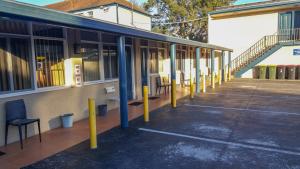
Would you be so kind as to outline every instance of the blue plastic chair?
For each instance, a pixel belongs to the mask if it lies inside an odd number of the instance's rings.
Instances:
[[[5,145],[7,145],[8,129],[10,125],[18,127],[20,140],[21,148],[22,149],[23,149],[22,132],[22,126],[25,126],[25,138],[27,138],[27,125],[37,122],[38,123],[39,137],[41,143],[41,136],[40,123],[40,119],[27,119],[26,110],[25,104],[23,99],[19,100],[11,101],[5,103],[6,116],[5,141]]]

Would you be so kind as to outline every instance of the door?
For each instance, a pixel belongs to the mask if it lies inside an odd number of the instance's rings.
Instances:
[[[294,27],[295,31],[294,29],[295,40],[300,40],[300,11],[296,11],[295,13],[294,20]]]
[[[148,85],[148,66],[147,62],[148,58],[148,49],[146,48],[141,48],[141,68],[142,88],[144,87],[142,86]]]
[[[292,23],[293,25],[292,18],[292,12],[287,12],[285,13],[281,13],[279,17],[279,33],[281,36],[280,35],[280,40],[289,40],[291,37],[291,29],[293,28]]]
[[[127,46],[126,46],[125,50],[126,54],[126,64],[127,80],[127,90],[128,100],[132,100],[133,98],[133,91],[132,74],[132,52],[131,47]]]

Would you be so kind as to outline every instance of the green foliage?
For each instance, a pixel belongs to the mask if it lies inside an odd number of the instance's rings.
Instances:
[[[180,37],[182,38],[207,42],[208,18],[208,12],[209,12],[215,9],[215,7],[228,6],[236,0],[148,0],[144,5],[144,9],[153,14],[154,12],[154,16],[153,20],[154,22],[153,31],[154,31]],[[173,23],[171,24],[165,24],[167,23]],[[190,21],[192,22],[185,22]]]

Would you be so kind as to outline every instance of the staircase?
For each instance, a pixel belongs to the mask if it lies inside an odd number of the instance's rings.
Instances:
[[[265,36],[248,49],[240,55],[233,60],[232,59],[231,65],[232,75],[233,73],[235,77],[241,77],[243,73],[244,73],[250,69],[254,68],[255,64],[256,65],[274,53],[278,50],[283,46],[293,45],[298,44],[296,43],[300,41],[300,29],[298,28],[296,29],[287,29],[281,30],[273,35],[271,35]]]

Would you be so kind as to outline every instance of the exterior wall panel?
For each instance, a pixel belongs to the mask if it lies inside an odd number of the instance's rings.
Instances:
[[[216,19],[209,18],[209,42],[214,44],[228,47],[233,49],[232,58],[233,59],[240,55],[242,53],[253,45],[262,38],[267,35],[272,35],[277,32],[278,26],[278,13],[270,13],[272,14],[267,14],[248,16],[237,17],[222,19]]]

